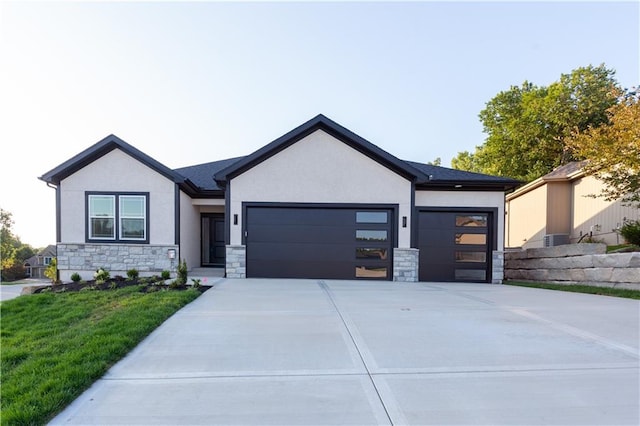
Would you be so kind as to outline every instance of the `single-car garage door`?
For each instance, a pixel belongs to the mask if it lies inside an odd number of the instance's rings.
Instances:
[[[449,282],[453,281],[474,282],[488,282],[491,278],[491,249],[493,242],[493,212],[445,211],[419,211],[418,223],[419,273],[419,281],[432,281]]]
[[[392,271],[391,264],[393,241],[393,209],[387,209],[340,207],[308,207],[250,206],[245,209],[245,241],[247,253],[247,277],[280,278],[347,279],[390,279]]]

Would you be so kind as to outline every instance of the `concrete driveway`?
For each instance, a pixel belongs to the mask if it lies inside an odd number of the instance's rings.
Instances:
[[[293,280],[221,280],[210,290],[167,321],[54,420],[52,424],[255,424],[278,425],[296,424],[331,425],[356,424],[434,424],[619,425],[640,423],[639,334],[640,302],[626,299],[495,285]]]

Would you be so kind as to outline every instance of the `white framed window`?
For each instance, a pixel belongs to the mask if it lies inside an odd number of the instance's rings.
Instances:
[[[52,257],[47,256],[45,257],[44,258],[44,265],[50,265],[52,260]]]
[[[86,199],[87,225],[86,238],[87,242],[95,241],[106,242],[139,242],[144,243],[148,242],[148,232],[149,228],[148,217],[148,193],[110,193],[86,192]]]
[[[116,199],[115,195],[88,195],[89,225],[89,232],[88,239],[115,240],[116,236],[115,229],[115,207]]]
[[[121,195],[119,198],[120,215],[119,220],[120,240],[146,240],[146,197],[142,195]]]

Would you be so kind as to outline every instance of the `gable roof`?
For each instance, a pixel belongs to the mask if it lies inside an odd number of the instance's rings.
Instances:
[[[552,182],[558,183],[561,182],[570,182],[585,175],[583,168],[586,164],[586,160],[583,161],[574,161],[558,167],[546,174],[522,186],[512,193],[507,196],[507,200],[511,200],[516,198],[542,186]]]
[[[356,150],[400,175],[412,181],[427,181],[428,177],[424,173],[407,163],[395,157],[373,144],[323,115],[320,114],[265,146],[216,173],[214,177],[219,186],[225,186],[227,181],[239,175],[280,152],[317,130],[322,130]]]
[[[53,169],[39,177],[39,179],[51,184],[58,185],[62,180],[107,154],[115,149],[119,149],[167,178],[177,183],[185,183],[185,178],[179,174],[159,162],[116,136],[112,134],[105,138]]]
[[[220,187],[214,179],[214,175],[220,171],[232,165],[246,157],[237,157],[235,158],[227,159],[190,166],[175,169],[174,171],[182,175],[186,179],[193,183],[197,187],[199,191],[223,191],[224,189]]]

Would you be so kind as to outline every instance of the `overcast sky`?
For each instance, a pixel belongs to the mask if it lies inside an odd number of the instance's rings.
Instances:
[[[55,191],[37,178],[111,133],[116,135],[172,169],[250,153],[316,115],[320,112],[399,158],[427,163],[440,156],[446,167],[459,151],[472,150],[485,139],[478,117],[486,102],[499,92],[526,80],[546,86],[577,67],[604,63],[617,71],[616,78],[626,88],[639,83],[639,2],[399,2],[260,2],[254,3],[220,2],[4,2],[0,3],[0,137],[2,152],[0,207],[13,213],[15,233],[25,242],[37,247],[55,243]]]

